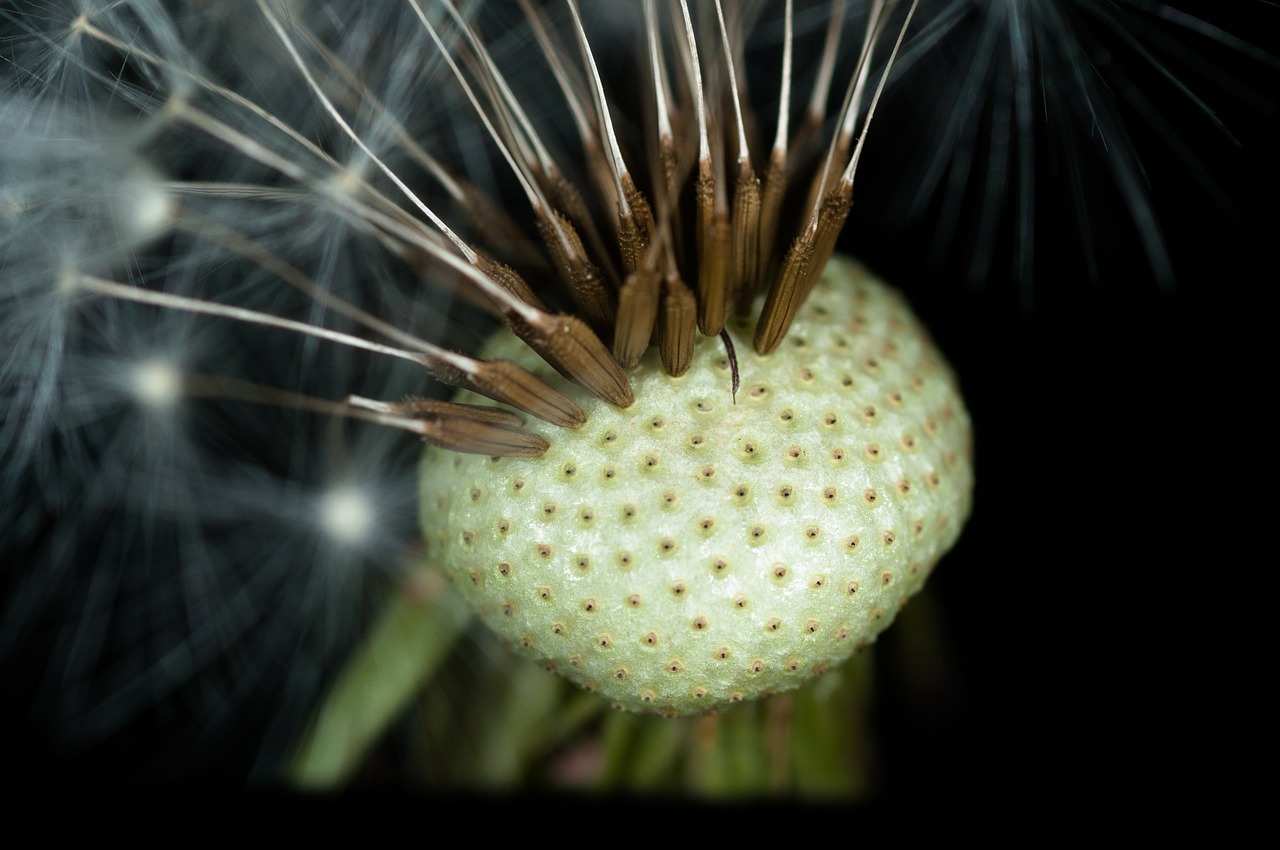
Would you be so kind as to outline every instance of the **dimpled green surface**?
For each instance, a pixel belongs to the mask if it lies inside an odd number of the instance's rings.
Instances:
[[[753,353],[750,325],[730,320],[742,380],[735,404],[728,359],[719,339],[699,337],[692,368],[680,379],[666,376],[653,349],[631,376],[637,401],[625,411],[613,408],[564,381],[512,336],[499,335],[483,354],[518,361],[579,402],[589,419],[579,432],[527,420],[552,445],[541,459],[499,459],[427,449],[422,465],[421,506],[429,557],[443,567],[488,625],[520,651],[627,709],[685,714],[796,687],[876,638],[956,540],[970,509],[972,486],[970,422],[951,371],[900,297],[852,261],[834,257],[779,350],[766,358]],[[482,401],[463,392],[457,401]]]

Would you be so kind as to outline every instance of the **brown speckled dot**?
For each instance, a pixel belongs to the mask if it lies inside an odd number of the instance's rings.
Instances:
[[[845,539],[845,545],[846,551],[852,552],[857,548],[860,542],[860,537],[856,535],[852,535]]]
[[[734,597],[734,606],[740,609],[747,607],[748,603],[748,599],[745,595],[739,594]]]
[[[834,487],[826,487],[822,492],[823,498],[828,502],[836,500],[837,492]]]
[[[661,430],[665,425],[665,419],[660,416],[655,416],[650,421],[650,427],[655,430]]]
[[[537,552],[539,556],[545,559],[549,559],[553,553],[553,549],[550,545],[543,543],[537,545]]]
[[[572,463],[566,463],[562,469],[562,474],[567,478],[573,477],[576,473],[576,465]]]
[[[798,445],[792,445],[787,450],[787,455],[792,459],[800,459],[804,454],[804,449]]]
[[[472,501],[479,501],[483,494],[483,492],[480,488],[472,487],[469,492],[470,497]]]
[[[678,658],[673,658],[666,664],[666,670],[671,673],[680,673],[684,668],[682,660]]]
[[[628,675],[626,668],[621,667],[616,669],[613,673],[614,678],[620,680],[625,680]]]
[[[820,533],[819,527],[815,526],[808,526],[805,530],[805,535],[809,540],[817,539]]]
[[[711,531],[716,523],[712,517],[704,517],[698,521],[698,526],[702,531],[707,532]]]
[[[913,451],[916,447],[916,441],[913,435],[907,434],[900,437],[900,443],[905,451]]]
[[[512,572],[512,567],[511,563],[507,561],[504,561],[499,563],[497,568],[500,574],[508,578]]]
[[[859,583],[856,581],[849,581],[846,585],[846,591],[848,595],[855,595],[858,591],[860,587]]]
[[[607,480],[612,480],[616,475],[616,470],[610,467],[603,469],[603,477]]]
[[[530,649],[534,646],[534,642],[532,636],[522,636],[519,641],[522,648],[526,649]]]
[[[869,421],[874,421],[877,415],[876,407],[867,404],[860,412],[863,419]]]
[[[512,616],[514,613],[515,607],[514,603],[508,600],[503,602],[500,607],[502,614],[506,616]]]
[[[543,511],[545,515],[550,516],[555,514],[557,510],[557,506],[553,502],[548,502],[543,505]]]
[[[831,459],[837,463],[842,462],[845,458],[845,454],[844,449],[838,448],[831,451]]]
[[[701,478],[710,479],[715,476],[715,467],[708,465],[703,467],[700,471]]]
[[[902,479],[895,484],[900,494],[905,495],[909,493],[911,488],[910,482],[906,479]]]
[[[732,490],[734,498],[741,501],[747,499],[750,494],[749,488],[743,484],[739,484]]]
[[[692,690],[691,694],[694,699],[700,699],[705,698],[708,692],[705,688],[699,687]]]
[[[469,579],[473,586],[478,586],[481,582],[482,577],[479,572],[473,571],[469,573]]]
[[[589,613],[593,613],[597,610],[598,606],[597,600],[591,596],[582,600],[582,607],[585,612]]]
[[[640,594],[636,593],[629,594],[626,599],[627,604],[632,607],[639,607],[642,603],[642,598]]]
[[[708,619],[704,616],[697,616],[691,621],[692,628],[697,631],[704,631],[708,626]]]
[[[838,420],[837,416],[833,413],[829,412],[824,414],[821,421],[824,426],[831,427],[837,424]]]
[[[749,666],[749,671],[754,674],[762,673],[765,668],[764,662],[760,659],[755,659]]]
[[[810,619],[805,621],[804,630],[805,632],[811,634],[816,633],[819,628],[819,622],[813,619]]]
[[[730,647],[722,645],[723,646],[718,647],[714,654],[714,657],[719,660],[726,660],[732,655]]]
[[[606,649],[612,647],[612,639],[610,635],[606,634],[599,634],[596,640],[597,647],[598,646]]]
[[[517,478],[512,482],[512,486],[514,490],[518,492],[523,489],[525,485],[525,481],[521,478]]]
[[[611,443],[617,441],[617,434],[614,430],[610,430],[605,432],[603,436],[603,441],[607,443]]]
[[[657,456],[652,454],[647,454],[643,460],[643,464],[646,469],[651,469],[656,468],[659,464],[659,460]]]
[[[507,533],[510,529],[511,525],[510,521],[506,519],[503,519],[498,522],[498,527],[499,533],[503,534]]]
[[[687,589],[685,582],[676,582],[671,585],[671,593],[678,597],[684,595]]]
[[[839,640],[846,640],[850,635],[850,629],[847,627],[840,627],[836,632],[836,638]]]
[[[761,539],[765,536],[765,528],[762,526],[754,526],[750,531],[750,537],[753,541],[757,541]]]
[[[577,668],[581,666],[582,662],[582,657],[576,654],[569,657],[569,663],[571,667]]]
[[[627,551],[622,551],[617,554],[617,561],[619,565],[625,568],[630,566],[633,560],[633,557],[631,553]]]
[[[882,535],[882,539],[885,546],[893,544],[896,538],[894,532],[890,530],[885,530]]]
[[[788,423],[792,421],[794,417],[794,414],[789,408],[780,412],[778,419],[784,423]]]
[[[887,395],[887,399],[889,404],[894,407],[901,407],[904,402],[903,394],[899,391],[894,390]]]
[[[869,488],[864,490],[863,497],[864,501],[869,505],[873,505],[877,502],[878,496],[875,490]]]
[[[623,519],[628,520],[635,518],[638,513],[637,507],[633,504],[625,504],[622,509],[622,515]]]
[[[641,640],[646,646],[654,646],[658,644],[659,640],[657,633],[653,631],[648,631]]]
[[[777,632],[781,627],[781,620],[777,617],[770,617],[765,623],[766,630],[773,632]]]
[[[645,703],[651,703],[655,700],[655,696],[652,691],[643,691],[640,696],[640,700]]]
[[[893,574],[889,571],[885,571],[881,573],[880,580],[882,586],[887,586],[892,583],[893,579]]]
[[[873,443],[867,445],[864,450],[864,454],[867,459],[872,461],[879,460],[881,455],[881,449],[879,445]]]
[[[564,624],[560,623],[554,623],[551,628],[553,634],[558,635],[564,635],[567,630]]]
[[[932,488],[937,488],[941,482],[941,477],[936,471],[934,472],[930,472],[926,479],[928,485]]]
[[[678,496],[675,492],[667,491],[662,494],[662,501],[664,505],[670,506],[675,504],[678,500]]]
[[[810,581],[810,586],[816,589],[825,586],[826,582],[825,576],[821,575],[815,575]]]
[[[778,495],[780,499],[785,501],[790,499],[793,494],[793,487],[786,485],[778,489]]]
[[[743,701],[744,695],[740,692],[735,691],[729,693],[726,698],[729,703],[737,703]]]
[[[785,670],[788,672],[795,672],[799,670],[801,666],[800,660],[794,659],[789,660],[785,666]]]
[[[581,554],[576,557],[576,564],[578,568],[584,570],[589,569],[590,565],[590,557],[584,554]]]
[[[537,588],[536,592],[539,598],[545,601],[551,600],[552,596],[552,592],[550,588],[545,586]]]
[[[749,395],[753,398],[759,399],[763,397],[768,393],[767,388],[761,385],[757,385],[750,388]]]
[[[925,527],[925,523],[922,519],[918,519],[912,522],[912,533],[918,536],[924,532]]]
[[[675,540],[671,538],[663,538],[659,543],[660,551],[664,554],[669,554],[675,551],[677,545]]]
[[[593,522],[595,515],[593,508],[584,508],[579,514],[581,521],[588,523]]]
[[[772,569],[772,574],[775,579],[782,579],[786,577],[788,573],[787,565],[780,563],[774,563]]]
[[[728,567],[728,562],[722,558],[715,558],[712,562],[712,571],[718,575],[723,575]]]
[[[885,611],[882,609],[876,608],[878,609],[873,610],[870,615],[872,619],[878,621],[882,620],[885,616]]]
[[[814,375],[812,369],[808,368],[802,368],[799,374],[800,381],[807,383],[813,381]]]

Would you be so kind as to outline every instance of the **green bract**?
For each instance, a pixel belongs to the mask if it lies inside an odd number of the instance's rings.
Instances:
[[[499,335],[484,356],[517,360],[575,399],[588,414],[587,424],[577,432],[529,421],[552,445],[542,458],[491,458],[427,449],[422,466],[422,517],[430,558],[443,567],[488,625],[522,652],[628,709],[685,714],[796,687],[875,639],[956,540],[971,507],[971,426],[952,372],[900,297],[855,263],[836,256],[803,307],[782,348],[766,358],[753,353],[749,326],[730,320],[742,380],[735,404],[728,356],[718,338],[699,338],[692,368],[679,379],[666,375],[652,349],[633,375],[636,402],[627,410],[612,408],[562,380],[510,335]],[[479,402],[463,392],[458,401]]]

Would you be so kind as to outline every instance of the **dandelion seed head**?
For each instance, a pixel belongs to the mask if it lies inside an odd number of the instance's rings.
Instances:
[[[443,398],[445,386],[402,357],[384,373],[364,357],[333,353],[329,340],[106,297],[81,284],[90,275],[142,292],[205,299],[323,331],[357,334],[413,355],[430,346],[473,352],[500,318],[433,251],[454,251],[372,156],[481,251],[527,275],[530,289],[557,312],[574,310],[507,165],[409,4],[266,1],[319,88],[361,143],[342,133],[255,4],[165,3],[160,0],[40,0],[0,9],[0,366],[0,496],[0,524],[18,515],[54,542],[30,559],[32,598],[66,608],[57,665],[75,701],[110,703],[113,724],[176,695],[209,717],[226,718],[264,683],[297,686],[289,701],[316,696],[323,668],[358,635],[361,596],[407,559],[418,539],[415,474],[418,443],[347,418],[352,393],[385,401],[383,413],[409,397]],[[990,239],[1003,215],[1016,218],[1012,266],[1029,275],[1034,210],[1057,197],[1031,189],[1041,165],[1061,148],[1072,194],[1081,195],[1077,174],[1098,148],[1156,258],[1161,252],[1139,161],[1128,153],[1124,115],[1141,102],[1130,79],[1110,90],[1106,52],[1075,38],[1085,23],[1122,50],[1146,43],[1116,22],[1171,13],[1168,4],[1087,0],[924,0],[887,93],[913,85],[905,100],[926,114],[915,129],[871,133],[904,149],[920,142],[918,175],[875,166],[911,216],[941,205],[940,247],[972,241],[979,278],[1006,259]],[[517,3],[459,2],[558,165],[588,200],[585,217],[608,241],[615,235],[610,180],[589,160],[568,103],[594,117],[565,3],[536,2],[570,78],[562,89]],[[873,3],[796,3],[790,206],[803,207],[805,171],[821,157]],[[580,3],[623,152],[641,185],[653,182],[651,108],[641,3]],[[776,119],[784,3],[727,3],[755,154],[763,150]],[[671,126],[687,149],[698,147],[683,35],[664,27],[660,52]],[[502,113],[473,50],[441,2],[420,4],[492,114]],[[720,87],[726,74],[712,4],[692,3],[706,85]],[[698,288],[691,214],[675,236],[690,291]],[[499,133],[520,158],[532,147],[531,132],[506,119]],[[101,644],[138,669],[137,675],[104,677]],[[1,609],[0,644],[26,617],[18,603]],[[830,80],[814,86],[829,32],[837,35]],[[815,88],[822,88],[809,138],[801,138],[801,111]],[[711,96],[710,125],[734,124],[728,98]],[[1041,143],[1045,127],[1074,134],[1057,147]],[[23,505],[27,492],[47,501],[45,518]],[[866,194],[859,196],[858,215],[884,216]],[[797,227],[781,227],[776,252],[784,252]],[[207,671],[223,662],[239,674],[224,680]],[[485,643],[482,663],[499,666],[498,650]],[[884,66],[883,48],[872,63],[873,82]],[[666,24],[680,15],[658,3]]]

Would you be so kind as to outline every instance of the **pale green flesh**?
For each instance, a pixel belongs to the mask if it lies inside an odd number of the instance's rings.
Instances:
[[[727,356],[719,339],[699,337],[692,368],[680,379],[666,376],[653,349],[631,376],[637,401],[625,411],[613,408],[563,380],[511,335],[498,335],[483,356],[517,360],[581,404],[589,420],[578,432],[529,419],[525,426],[550,440],[548,453],[537,459],[496,459],[427,449],[422,465],[422,519],[431,560],[443,567],[488,625],[521,651],[626,708],[684,714],[795,687],[875,639],[955,541],[969,512],[972,484],[970,423],[950,370],[900,298],[851,260],[834,258],[779,351],[765,358],[753,353],[750,327],[729,322],[742,378],[735,405]],[[483,402],[463,392],[458,401]]]

